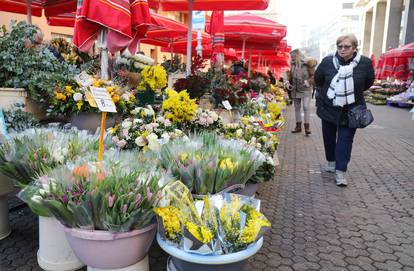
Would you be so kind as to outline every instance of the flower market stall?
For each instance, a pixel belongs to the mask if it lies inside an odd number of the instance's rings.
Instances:
[[[69,126],[62,129],[38,128],[12,134],[11,139],[0,146],[0,172],[9,177],[20,190],[19,196],[39,218],[39,244],[38,263],[43,269],[56,271],[70,270],[86,265],[89,270],[149,270],[148,250],[155,237],[161,248],[171,256],[166,265],[169,270],[243,270],[246,260],[261,248],[265,231],[271,227],[270,223],[260,211],[260,201],[255,194],[258,184],[273,180],[277,163],[278,135],[285,125],[284,115],[286,106],[284,92],[272,78],[252,69],[250,76],[244,73],[235,73],[233,68],[208,67],[206,59],[198,55],[191,60],[191,76],[178,80],[171,88],[167,88],[167,72],[164,66],[155,64],[155,60],[129,50],[114,54],[121,49],[135,47],[139,39],[160,43],[178,51],[196,46],[195,42],[183,40],[170,40],[182,36],[187,29],[182,26],[172,29],[175,23],[157,14],[143,18],[147,9],[124,3],[132,19],[116,23],[111,18],[89,13],[87,8],[91,1],[80,1],[75,28],[75,44],[82,49],[90,47],[98,31],[101,55],[82,65],[75,65],[77,56],[73,55],[71,45],[57,39],[52,43],[61,53],[63,59],[54,71],[62,74],[49,82],[41,76],[34,86],[28,84],[32,97],[41,97],[49,115],[65,118]],[[281,60],[281,51],[276,50],[282,37],[278,35],[272,42],[258,42],[260,52],[252,58],[263,67],[267,65],[262,56],[268,57],[269,64]],[[267,1],[239,1],[242,5],[237,9],[267,5]],[[211,39],[204,33],[205,57],[211,54]],[[21,24],[15,30],[21,33],[26,29],[34,31],[31,27]],[[30,36],[21,36],[15,43],[23,44]],[[158,1],[161,8],[170,9],[166,1]],[[53,231],[57,238],[50,238],[47,233]],[[232,53],[232,57],[238,57],[235,50],[226,50]],[[86,121],[94,118],[93,124],[88,126]],[[17,32],[5,36],[10,40]],[[227,7],[218,5],[214,9]],[[194,2],[195,8],[201,2]]]

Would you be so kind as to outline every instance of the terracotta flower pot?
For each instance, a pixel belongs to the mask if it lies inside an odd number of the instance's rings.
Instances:
[[[239,252],[223,255],[211,256],[213,255],[197,255],[192,253],[188,253],[169,244],[165,241],[161,239],[160,235],[157,235],[157,240],[161,248],[168,253],[171,257],[167,264],[167,271],[212,271],[210,270],[219,271],[243,271],[246,263],[248,259],[259,251],[263,243],[263,238],[259,239],[256,243],[244,250]]]
[[[149,250],[155,235],[157,223],[154,223],[144,228],[127,232],[119,232],[115,233],[107,231],[96,231],[84,230],[77,228],[70,228],[64,227],[64,229],[67,239],[73,250],[80,260],[89,267],[103,269],[119,269],[134,265],[144,259]]]

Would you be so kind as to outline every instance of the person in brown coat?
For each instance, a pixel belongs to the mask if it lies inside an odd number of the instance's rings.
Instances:
[[[304,118],[304,123],[305,133],[307,136],[311,134],[310,127],[310,104],[312,92],[312,75],[310,74],[308,66],[306,62],[305,57],[299,49],[295,49],[290,53],[291,59],[291,69],[289,75],[289,80],[291,91],[291,96],[293,100],[295,109],[296,127],[291,133],[299,133],[303,130],[301,129],[302,124],[301,107],[303,104]]]

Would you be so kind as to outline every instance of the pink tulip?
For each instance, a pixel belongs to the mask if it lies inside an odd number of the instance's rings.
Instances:
[[[108,207],[111,208],[113,207],[115,199],[115,195],[113,196],[109,196],[108,199]]]
[[[128,209],[128,205],[126,204],[124,204],[122,208],[122,212],[125,214],[126,213]]]

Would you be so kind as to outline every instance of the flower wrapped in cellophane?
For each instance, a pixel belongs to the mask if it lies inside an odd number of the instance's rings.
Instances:
[[[255,149],[247,146],[241,142],[234,140],[229,140],[223,139],[212,133],[204,133],[191,136],[187,139],[178,139],[171,143],[166,144],[161,148],[160,157],[161,163],[164,168],[171,172],[174,178],[182,181],[189,188],[192,193],[205,195],[211,193],[217,193],[233,185],[244,185],[262,164],[265,160],[264,155]]]
[[[154,208],[159,218],[159,233],[162,239],[167,241],[171,244],[184,251],[204,255],[219,255],[237,252],[245,249],[259,240],[270,226],[270,222],[258,211],[260,207],[260,201],[256,199],[234,194],[218,194],[206,197],[202,200],[194,202],[188,189],[183,183],[178,181],[168,184],[164,189],[164,198],[160,203],[160,207]]]
[[[92,135],[88,135],[86,131],[70,130],[64,130],[52,128],[38,128],[34,129],[29,129],[14,135],[12,139],[6,142],[0,146],[0,172],[12,179],[19,187],[24,187],[32,181],[39,175],[43,174],[50,169],[74,160],[80,156],[92,152],[97,152],[98,148],[98,138]],[[108,146],[110,143],[106,140],[104,145]]]
[[[138,152],[126,151],[120,152],[113,150],[106,152],[103,161],[98,161],[90,155],[73,163],[56,168],[41,177],[37,181],[22,191],[19,196],[30,204],[34,203],[48,213],[55,217],[66,227],[94,230],[105,230],[117,232],[124,232],[145,227],[153,221],[155,215],[153,209],[162,196],[160,190],[164,178],[161,172],[149,161],[139,156]]]

